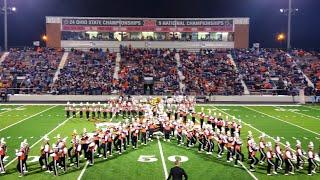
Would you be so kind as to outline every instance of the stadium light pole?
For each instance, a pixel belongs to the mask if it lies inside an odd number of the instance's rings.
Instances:
[[[7,31],[8,23],[8,15],[9,13],[13,13],[17,11],[16,7],[8,7],[7,0],[4,0],[4,2],[2,10],[4,14],[4,50],[7,51],[8,51],[8,29]]]
[[[292,15],[296,12],[298,12],[298,9],[293,9],[292,6],[292,0],[289,0],[288,5],[288,9],[280,9],[280,12],[285,14],[288,15],[287,36],[287,49],[290,49],[291,47],[291,27]]]

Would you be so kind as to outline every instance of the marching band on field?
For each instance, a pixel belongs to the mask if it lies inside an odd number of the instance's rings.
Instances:
[[[121,123],[109,123],[103,128],[98,127],[95,131],[90,133],[84,128],[82,133],[78,133],[76,129],[73,132],[69,147],[67,141],[67,137],[62,139],[59,134],[56,137],[56,142],[50,143],[49,137],[44,137],[43,143],[40,149],[40,155],[39,162],[42,169],[57,176],[60,170],[67,171],[69,161],[69,167],[74,166],[79,169],[81,160],[84,158],[89,165],[94,165],[95,158],[102,158],[106,160],[115,153],[120,154],[131,146],[133,150],[138,148],[138,142],[144,145],[153,140],[155,135],[163,135],[163,140],[169,142],[173,139],[176,139],[177,145],[186,147],[188,149],[196,147],[199,153],[205,152],[211,156],[216,149],[218,159],[221,159],[226,152],[226,161],[230,163],[234,160],[234,166],[239,166],[239,162],[243,167],[244,155],[242,151],[243,145],[243,141],[240,137],[242,126],[241,120],[238,120],[234,117],[228,117],[222,118],[221,113],[211,113],[210,109],[206,115],[203,106],[200,113],[195,113],[195,103],[194,99],[183,97],[179,99],[150,99],[146,103],[120,98],[116,100],[112,100],[104,104],[96,103],[88,104],[90,103],[76,105],[68,103],[65,109],[67,118],[77,117],[78,113],[80,118],[95,119],[119,118],[119,116],[131,118],[131,122],[127,119]],[[315,173],[318,167],[313,142],[309,143],[307,152],[303,152],[301,142],[297,139],[296,150],[292,149],[290,143],[286,142],[284,150],[281,146],[280,138],[276,137],[273,147],[271,142],[266,142],[266,136],[263,132],[259,138],[259,143],[256,143],[250,130],[247,141],[248,157],[250,167],[250,171],[255,171],[257,164],[263,165],[267,162],[267,175],[277,174],[284,166],[286,175],[292,174],[304,168],[305,161],[308,163],[308,175]],[[16,151],[16,155],[18,159],[17,169],[22,177],[28,171],[27,166],[27,161],[30,148],[26,140],[21,143],[21,149]],[[0,172],[5,174],[4,162],[3,160],[6,154],[7,149],[5,139],[1,139],[0,144]],[[187,118],[191,114],[191,121]],[[200,119],[198,124],[196,118]],[[260,155],[258,159],[258,151]]]

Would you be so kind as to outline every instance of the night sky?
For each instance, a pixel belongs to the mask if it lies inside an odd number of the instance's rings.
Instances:
[[[286,8],[288,5],[288,0],[8,0],[9,5],[18,7],[17,13],[9,16],[9,47],[18,46],[30,46],[34,40],[40,40],[41,34],[45,34],[45,16],[78,16],[121,17],[175,17],[179,18],[188,17],[192,18],[211,17],[250,17],[250,47],[254,42],[258,42],[264,47],[285,47],[285,43],[280,43],[275,40],[276,33],[287,32],[287,17],[279,12],[279,8]],[[299,12],[293,17],[292,28],[292,46],[299,48],[316,48],[320,49],[320,13],[319,9],[320,5],[320,0],[293,0],[293,8],[299,8]],[[0,36],[1,46],[3,46],[3,16],[1,16],[0,23]],[[4,0],[0,0],[2,6]]]

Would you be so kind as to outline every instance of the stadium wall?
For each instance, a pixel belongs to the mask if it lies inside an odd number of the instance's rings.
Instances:
[[[272,96],[264,95],[266,96],[252,95],[247,96],[206,96],[207,102],[212,102],[212,103],[216,102],[229,103],[296,103],[313,102],[313,97],[303,97],[303,99],[299,96]],[[104,101],[108,99],[118,97],[117,95],[12,95],[8,97],[10,102],[60,102],[73,101],[77,102],[96,101]],[[145,98],[150,96],[132,96],[135,98]],[[159,97],[158,95],[154,97]]]

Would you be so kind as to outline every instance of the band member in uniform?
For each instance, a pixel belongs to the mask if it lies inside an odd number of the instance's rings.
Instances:
[[[0,173],[2,174],[6,173],[5,172],[4,157],[6,156],[7,147],[6,145],[6,141],[5,143],[4,138],[1,138],[0,143]]]
[[[107,130],[107,152],[109,152],[109,155],[112,156],[112,149],[113,139],[112,134],[110,130]],[[107,156],[106,154],[105,159]]]
[[[271,169],[272,169],[274,174],[277,174],[275,167],[274,161],[273,160],[274,154],[272,149],[272,145],[271,142],[268,142],[266,145],[266,146],[268,149],[266,154],[268,166],[267,164],[267,175],[270,176],[271,174]]]
[[[260,137],[259,147],[260,157],[260,162],[258,162],[262,165],[263,165],[266,158],[265,147],[265,135],[263,132],[262,135]]]
[[[242,143],[241,137],[240,139],[238,132],[237,134],[236,132],[235,137],[235,146],[234,144],[235,152],[235,157],[236,155],[235,162],[235,166],[238,166],[238,161],[239,159],[242,163],[244,159],[244,154],[242,152],[242,147],[241,149]]]
[[[99,101],[96,108],[98,120],[99,118],[100,120],[101,116],[102,107]]]
[[[204,133],[201,131],[198,133],[198,143],[199,141],[198,149],[198,153],[201,153],[204,149],[204,147],[206,142]]]
[[[65,173],[67,170],[66,159],[68,152],[68,150],[66,146],[66,141],[67,137],[65,138],[60,142],[58,146],[59,150],[59,154],[58,152],[59,158],[59,162],[60,166],[62,166]]]
[[[79,114],[81,119],[82,117],[83,119],[83,115],[86,109],[83,105],[82,101],[80,104],[79,112],[80,110]]]
[[[200,124],[201,130],[203,128],[204,118],[205,118],[204,107],[201,108],[201,113],[199,114],[200,118]]]
[[[290,143],[288,142],[286,142],[284,157],[285,161],[285,175],[288,175],[288,173],[293,174],[294,174],[294,166],[292,162],[293,156],[293,155],[290,149],[291,149],[290,147]]]
[[[88,152],[88,157],[89,165],[91,165],[91,167],[94,163],[94,154],[96,149],[96,145],[94,141],[95,140],[91,138],[90,140],[91,142],[89,143],[87,151],[88,151],[87,154]]]
[[[132,148],[135,149],[137,148],[137,144],[139,132],[139,129],[137,128],[132,128],[131,136]]]
[[[301,142],[299,140],[295,141],[297,142],[296,147],[296,153],[297,165],[296,163],[297,170],[302,169],[303,169],[304,164],[303,153],[301,146]]]
[[[87,134],[87,131],[85,127],[83,130],[83,134],[81,140],[81,145],[82,145],[81,149],[83,150],[84,156],[87,160],[88,158],[88,152],[89,138]]]
[[[67,102],[67,105],[65,106],[66,116],[68,119],[70,116],[70,111],[71,107],[70,106],[70,102]]]
[[[45,167],[48,173],[49,171],[49,162],[50,146],[49,139],[46,135],[46,137],[44,137],[44,144],[43,142],[44,151],[43,149],[44,153]]]
[[[19,177],[20,177],[24,176],[23,163],[25,157],[23,143],[21,143],[21,147],[20,150],[16,150],[16,155],[18,160],[17,169],[20,174]]]
[[[141,145],[144,145],[142,144],[147,145],[147,127],[144,125],[142,125],[141,130]]]
[[[74,118],[76,118],[77,107],[76,107],[75,103],[73,103],[72,108],[73,119]]]
[[[169,122],[166,122],[164,126],[164,141],[166,141],[170,142],[170,136],[171,128]]]
[[[102,109],[103,115],[103,119],[107,119],[108,108],[106,103],[105,102]]]
[[[229,130],[227,133],[227,152],[228,150],[227,155],[227,162],[229,162],[233,160],[232,156],[234,151],[233,147],[234,148],[235,141],[234,143],[234,137],[231,136],[231,132]]]
[[[28,170],[27,163],[26,163],[28,159],[28,155],[30,152],[30,147],[28,143],[27,144],[27,140],[26,138],[23,142],[25,156],[23,162],[24,172],[28,172]]]
[[[316,162],[315,161],[315,154],[313,150],[314,150],[314,146],[313,142],[310,142],[308,146],[308,154],[307,152],[308,158],[308,175],[311,176],[313,172],[314,174],[316,173],[316,169],[318,166]]]
[[[91,117],[93,119],[97,118],[96,117],[96,107],[95,103],[92,103],[92,106],[90,107]]]
[[[257,150],[258,152],[258,147],[255,142],[253,142],[249,150],[250,150],[251,161],[250,164],[250,171],[255,171],[255,165],[257,165],[259,161],[257,157],[256,156]]]
[[[55,143],[54,145],[53,143],[52,147],[53,151],[51,152],[50,157],[52,157],[52,161],[49,164],[49,169],[51,173],[53,171],[54,172],[54,176],[58,176],[58,168],[59,154],[58,156],[59,150],[58,148]]]
[[[184,126],[180,125],[178,126],[177,127],[177,142],[179,147],[181,144],[183,144],[182,140],[183,136],[183,127]]]
[[[74,157],[76,160],[76,167],[79,168],[80,158],[82,148],[81,150],[81,148],[80,137],[77,135],[76,135],[74,143],[72,145],[72,151],[70,159],[70,164],[71,162],[70,166],[72,166],[74,165],[73,162]]]
[[[89,104],[87,101],[86,105],[85,109],[86,107],[86,112],[85,110],[86,114],[86,119],[89,120],[90,116],[90,109]]]
[[[275,143],[275,151],[276,159],[275,164],[276,170],[277,172],[279,168],[280,171],[282,168],[283,161],[281,149],[280,144],[280,139],[281,138],[277,137]]]

